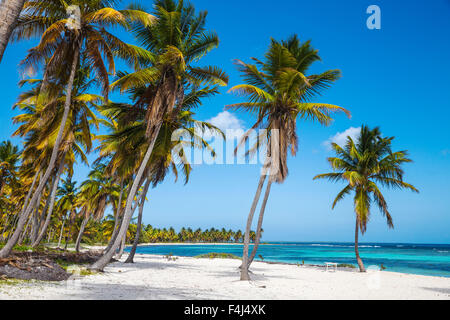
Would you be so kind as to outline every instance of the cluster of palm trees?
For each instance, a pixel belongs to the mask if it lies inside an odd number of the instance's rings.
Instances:
[[[39,44],[28,51],[21,64],[22,73],[40,73],[42,78],[21,80],[20,85],[27,88],[18,98],[15,107],[23,112],[12,120],[19,125],[14,135],[23,138],[22,151],[6,142],[1,145],[0,191],[2,240],[6,242],[0,252],[0,258],[8,256],[16,244],[27,240],[36,248],[44,239],[67,243],[73,238],[78,251],[82,239],[109,239],[103,255],[90,269],[102,270],[117,252],[121,253],[133,228],[134,246],[143,237],[151,241],[244,241],[241,279],[249,280],[248,269],[255,256],[261,236],[263,219],[272,184],[284,182],[288,174],[287,158],[289,151],[294,157],[298,148],[297,123],[303,120],[311,120],[329,126],[334,112],[343,112],[350,116],[349,110],[335,105],[313,102],[340,77],[340,70],[330,70],[317,74],[310,73],[311,66],[321,58],[309,41],[302,43],[296,35],[284,41],[272,40],[263,60],[252,58],[252,63],[235,60],[244,82],[229,91],[243,97],[246,101],[228,106],[230,110],[240,110],[252,114],[256,120],[251,129],[266,129],[248,153],[252,154],[262,147],[266,148],[266,157],[244,232],[183,229],[178,235],[173,229],[159,230],[142,226],[142,214],[148,191],[162,182],[170,171],[177,177],[181,174],[187,184],[192,168],[186,158],[185,148],[207,148],[214,152],[198,132],[223,133],[211,124],[197,120],[195,110],[202,105],[204,99],[219,94],[219,87],[228,85],[228,76],[217,66],[201,65],[201,59],[220,44],[216,33],[206,28],[207,12],[197,12],[191,3],[181,0],[155,0],[151,13],[136,4],[117,10],[118,0],[32,0],[26,1],[4,0],[0,6],[0,59],[7,42],[39,38]],[[374,183],[397,187],[413,187],[403,183],[400,164],[410,161],[401,153],[393,153],[380,133],[373,133],[369,144],[363,134],[355,145],[349,142],[345,149],[334,148],[343,161],[331,160],[334,169],[346,171],[323,176],[336,180],[346,180],[349,184],[338,198],[354,190],[357,225],[364,232],[371,195],[391,222],[384,199]],[[87,180],[77,186],[72,180],[74,165],[79,161],[87,163],[87,155],[94,149],[99,153]],[[121,27],[135,38],[137,45],[125,43],[111,32],[112,27]],[[112,89],[128,97],[129,103],[113,102],[108,98]],[[265,188],[255,233],[250,230],[265,183]],[[189,138],[171,139],[179,128],[189,133]],[[67,13],[76,6],[77,24],[71,22]],[[116,60],[127,62],[127,70],[116,70]],[[113,211],[112,219],[103,217],[108,207]],[[250,131],[243,136],[241,146],[250,137]],[[249,256],[249,241],[256,242]],[[136,213],[138,221],[133,225],[132,218]]]

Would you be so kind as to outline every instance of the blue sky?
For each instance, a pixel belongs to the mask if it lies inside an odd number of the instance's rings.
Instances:
[[[198,10],[209,10],[208,26],[217,32],[221,40],[220,47],[206,57],[204,63],[221,65],[230,75],[230,87],[222,89],[222,94],[206,101],[198,111],[198,118],[204,120],[212,119],[223,112],[224,106],[239,100],[225,92],[232,86],[242,82],[233,64],[233,58],[248,61],[250,57],[262,58],[271,38],[284,39],[296,32],[302,41],[312,39],[312,45],[320,51],[322,62],[318,62],[311,71],[316,72],[338,68],[342,70],[343,77],[317,101],[343,106],[352,112],[351,120],[340,114],[329,128],[305,121],[298,124],[300,143],[298,156],[289,159],[290,174],[284,185],[273,185],[266,211],[263,237],[265,241],[354,241],[354,216],[351,198],[345,200],[332,211],[331,202],[343,185],[334,185],[324,181],[312,182],[313,175],[330,171],[325,158],[331,155],[324,143],[337,134],[364,124],[380,127],[386,136],[395,136],[394,149],[408,150],[414,163],[406,166],[405,180],[420,189],[420,194],[403,191],[384,190],[396,228],[389,231],[379,211],[374,208],[367,232],[362,241],[381,242],[450,243],[450,131],[448,125],[450,114],[450,0],[422,1],[370,1],[354,0],[342,2],[330,0],[311,1],[285,0],[276,2],[264,0],[228,1],[192,0]],[[259,169],[258,165],[204,165],[195,167],[188,185],[184,186],[181,181],[174,183],[173,177],[149,192],[143,221],[158,227],[222,228],[243,229],[258,181]],[[9,45],[1,66],[2,107],[0,139],[9,139],[15,127],[11,124],[11,117],[18,113],[10,108],[19,94],[17,65],[34,42]],[[366,26],[366,8],[374,3],[381,8],[381,30],[369,30]],[[254,119],[242,113],[232,113],[230,119],[244,128],[249,127]],[[81,165],[77,171],[76,180],[82,181],[89,169]],[[127,99],[114,94],[113,99],[123,100]],[[147,1],[140,2],[149,6]]]

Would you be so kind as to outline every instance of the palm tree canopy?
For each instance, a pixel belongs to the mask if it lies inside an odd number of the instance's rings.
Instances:
[[[295,34],[286,41],[277,41],[273,38],[263,61],[253,58],[256,64],[249,64],[236,59],[236,64],[246,84],[234,86],[230,91],[246,98],[246,102],[238,103],[227,106],[229,109],[246,111],[256,116],[257,120],[252,129],[262,128],[267,129],[267,134],[257,143],[265,143],[269,150],[274,147],[270,143],[279,144],[279,155],[272,159],[272,167],[279,169],[275,182],[282,183],[288,174],[287,161],[287,153],[290,148],[291,155],[295,155],[298,147],[298,140],[296,132],[296,124],[297,118],[314,120],[326,126],[332,122],[331,112],[341,111],[350,116],[350,112],[341,107],[329,104],[310,102],[340,77],[340,70],[329,70],[317,75],[308,75],[307,73],[311,65],[316,61],[320,60],[318,53],[311,45],[309,41],[302,43]],[[272,131],[277,129],[279,142],[272,141]],[[241,141],[241,145],[248,139],[249,131]],[[258,144],[247,153],[255,153]]]
[[[395,137],[382,137],[379,128],[370,129],[366,126],[362,126],[361,131],[355,143],[351,137],[347,137],[347,141],[344,148],[335,143],[331,145],[337,157],[331,157],[327,160],[335,172],[315,176],[314,179],[327,179],[333,182],[342,181],[347,183],[346,187],[340,191],[333,202],[332,208],[334,208],[338,202],[353,191],[355,212],[359,219],[361,232],[365,232],[367,223],[370,217],[371,203],[374,202],[386,218],[389,228],[393,228],[393,221],[385,199],[378,185],[385,187],[402,189],[403,188],[409,189],[415,192],[419,192],[414,186],[403,181],[404,172],[402,168],[402,164],[413,162],[407,156],[407,151],[401,151],[393,152],[390,146]]]
[[[215,66],[198,66],[197,61],[219,45],[218,34],[205,30],[207,12],[196,13],[194,6],[181,0],[155,0],[153,15],[157,18],[156,22],[150,25],[139,22],[134,23],[131,30],[142,47],[147,52],[146,57],[142,56],[138,63],[134,65],[135,71],[131,73],[121,73],[119,79],[112,84],[112,88],[131,93],[136,106],[143,106],[146,110],[145,121],[147,125],[146,134],[148,138],[153,127],[163,119],[164,115],[171,115],[173,108],[178,108],[173,114],[177,115],[179,110],[184,107],[194,108],[199,104],[197,100],[191,99],[188,104],[185,100],[192,97],[189,93],[201,91],[205,96],[217,93],[217,86],[225,86],[228,82],[228,76],[219,68]],[[143,10],[135,6],[135,9]]]
[[[128,29],[131,23],[138,21],[147,27],[155,21],[154,17],[142,11],[131,9],[117,10],[112,7],[120,1],[113,0],[100,0],[96,1],[86,0],[52,1],[28,0],[25,4],[11,39],[16,41],[39,37],[41,42],[35,47],[29,50],[27,57],[23,60],[22,65],[25,71],[35,70],[39,64],[45,64],[44,81],[54,78],[59,79],[65,85],[69,76],[70,68],[60,68],[69,61],[73,61],[76,50],[83,52],[96,75],[105,97],[107,97],[109,88],[109,74],[115,74],[114,56],[125,57],[129,61],[139,58],[142,53],[140,48],[125,43],[105,29],[109,27],[120,26]],[[77,14],[77,25],[73,27],[73,20],[68,19],[71,8],[76,8]],[[107,62],[108,68],[105,64],[103,56]]]

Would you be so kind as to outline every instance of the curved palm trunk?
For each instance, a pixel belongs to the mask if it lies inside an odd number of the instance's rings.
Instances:
[[[80,247],[82,236],[84,232],[86,226],[89,220],[89,215],[87,216],[85,216],[80,227],[80,228],[76,241],[75,247],[75,251],[78,252],[80,251]]]
[[[32,244],[33,249],[34,248],[38,246],[42,240],[50,223],[52,213],[53,213],[57,189],[59,182],[64,166],[65,153],[64,153],[61,159],[55,179],[54,179],[52,188],[51,192],[49,196],[50,202],[48,205],[48,210],[44,224],[41,230],[36,239]],[[44,215],[46,211],[44,210],[42,214]]]
[[[248,255],[250,239],[250,232],[253,219],[257,204],[258,204],[261,193],[266,178],[266,174],[267,173],[263,172],[260,177],[259,184],[253,201],[252,206],[247,219],[247,223],[245,232],[244,237],[244,244],[242,260],[241,271],[241,275],[240,280],[250,280],[248,272]]]
[[[14,29],[16,24],[25,2],[25,0],[4,0],[0,2],[0,62],[1,62],[3,55],[9,41],[11,34]]]
[[[257,229],[256,236],[254,244],[248,263],[248,268],[249,268],[255,257],[257,252],[258,247],[260,243],[261,233],[263,220],[266,206],[270,194],[271,186],[273,181],[272,177],[270,177],[267,184],[265,193],[261,207],[257,225]]]
[[[142,226],[142,218],[146,195],[150,184],[150,180],[147,180],[146,184],[142,193],[139,208],[139,213],[138,217],[137,228],[135,237],[132,248],[125,262],[126,263],[134,263],[134,258],[139,240],[140,235]]]
[[[32,226],[30,234],[30,241],[32,244],[35,240],[36,239],[39,228],[39,209],[42,196],[44,192],[45,191],[43,191],[38,198],[37,202],[36,203],[34,214],[32,216]]]
[[[20,245],[22,244],[26,236],[28,229],[31,219],[31,217],[30,217],[27,222],[25,227],[19,238],[17,243]]]
[[[365,268],[363,264],[362,260],[359,255],[358,243],[359,229],[359,220],[358,215],[356,219],[355,236],[355,253],[360,272],[366,272]]]
[[[126,245],[126,239],[127,233],[124,233],[126,234],[122,237],[120,245],[119,250],[116,257],[114,257],[118,260],[121,259],[122,255],[123,255],[124,249]]]
[[[173,70],[167,69],[163,75],[151,102],[149,104],[146,117],[147,127],[146,136],[149,142],[149,145],[138,170],[127,198],[123,220],[117,238],[111,248],[96,262],[90,268],[94,270],[102,270],[111,259],[119,246],[121,239],[125,236],[131,219],[133,214],[132,209],[132,204],[139,187],[142,181],[143,176],[152,153],[154,146],[162,125],[165,115],[171,113],[176,102],[178,83]]]
[[[33,207],[47,182],[53,170],[58,154],[64,131],[70,110],[72,91],[79,58],[80,48],[78,45],[75,49],[74,57],[72,62],[70,75],[67,86],[66,94],[66,98],[64,106],[64,111],[57,137],[54,145],[49,163],[44,175],[40,181],[38,186],[32,197],[28,206],[20,217],[16,229],[11,237],[0,252],[0,258],[5,258],[11,253],[12,249],[17,242],[27,220],[32,211]]]
[[[131,220],[133,212],[132,211],[132,206],[133,200],[136,194],[144,173],[145,169],[150,158],[151,154],[162,124],[161,121],[157,126],[155,133],[151,138],[151,142],[145,154],[141,164],[134,180],[129,194],[127,198],[125,210],[122,222],[117,237],[109,250],[105,252],[103,256],[91,266],[89,268],[93,270],[103,271],[104,267],[109,263],[113,256],[116,250],[119,246],[128,229],[129,224]]]
[[[32,194],[36,183],[41,171],[42,170],[38,169],[35,174],[31,185],[29,190],[24,201],[24,203],[19,215],[20,217],[23,213],[23,212],[28,205],[29,203],[30,198]]]

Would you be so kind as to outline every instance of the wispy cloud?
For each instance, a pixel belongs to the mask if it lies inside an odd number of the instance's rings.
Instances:
[[[450,149],[444,149],[441,151],[442,155],[446,156],[450,155]]]
[[[361,130],[360,126],[356,128],[355,127],[351,127],[346,130],[342,132],[339,132],[322,143],[322,145],[326,147],[329,150],[331,150],[331,143],[335,143],[341,146],[344,146],[349,135],[354,141],[359,134]]]

